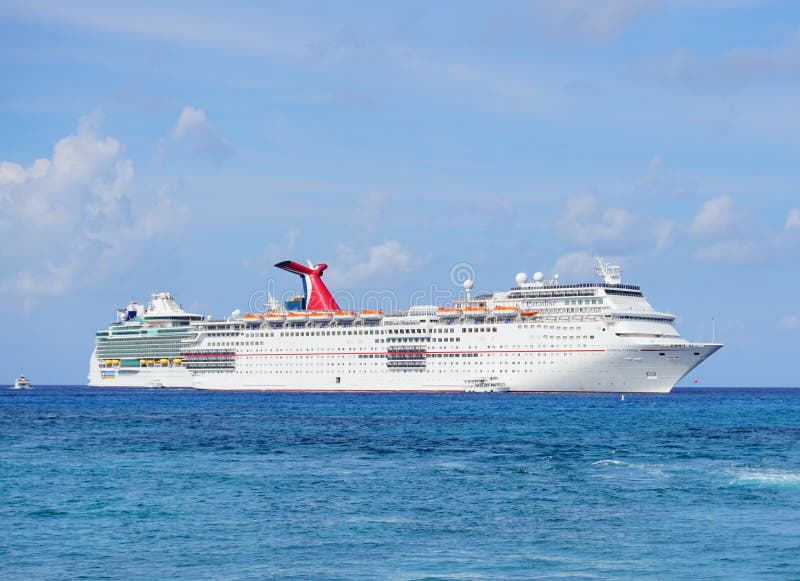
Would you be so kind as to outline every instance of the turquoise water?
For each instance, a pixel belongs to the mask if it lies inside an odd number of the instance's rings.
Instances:
[[[693,389],[662,396],[561,395],[503,394],[277,394],[52,387],[0,394],[0,578],[340,578],[457,579],[542,578],[800,578],[800,390],[758,389]]]

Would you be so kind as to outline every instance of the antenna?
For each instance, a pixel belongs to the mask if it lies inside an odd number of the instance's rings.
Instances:
[[[617,265],[613,265],[606,261],[601,256],[596,256],[595,259],[597,263],[595,271],[597,276],[603,278],[605,283],[611,285],[617,285],[621,283],[621,275],[622,271],[621,267]]]

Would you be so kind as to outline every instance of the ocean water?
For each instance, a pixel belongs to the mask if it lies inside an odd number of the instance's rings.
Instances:
[[[39,387],[24,393],[0,389],[0,578],[372,579],[691,578],[800,578],[800,389],[680,389],[667,396],[562,395],[544,394],[281,394]]]

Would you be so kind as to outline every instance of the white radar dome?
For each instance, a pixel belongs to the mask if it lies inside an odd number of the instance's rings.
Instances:
[[[235,319],[240,317],[241,313],[240,309],[236,309],[231,313],[231,317]]]
[[[472,289],[474,285],[474,281],[470,279],[468,279],[464,281],[463,285],[466,290],[470,290]]]
[[[520,285],[524,284],[527,280],[527,274],[523,272],[521,272],[516,275],[515,279],[517,284]]]
[[[543,274],[544,273],[536,271],[533,276],[533,280],[536,282],[541,282],[543,279]]]

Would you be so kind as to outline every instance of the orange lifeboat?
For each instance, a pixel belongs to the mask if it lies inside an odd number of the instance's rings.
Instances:
[[[264,314],[263,318],[266,323],[274,325],[281,324],[286,320],[286,315],[283,313],[274,311]]]
[[[243,319],[251,321],[256,320],[261,320],[263,316],[256,314],[246,313],[248,314],[244,314]]]
[[[523,310],[525,311],[520,311],[520,316],[527,318],[535,317],[538,313],[538,311],[532,310]]]
[[[334,319],[339,322],[351,322],[355,320],[356,316],[354,312],[350,311],[335,311],[333,314]]]
[[[519,312],[516,306],[497,306],[497,305],[493,307],[493,311],[497,316],[506,317],[515,317]]]
[[[305,323],[308,319],[308,315],[306,312],[298,311],[289,312],[286,316],[286,322],[294,324],[297,323]]]
[[[362,310],[360,313],[360,318],[366,321],[378,321],[383,318],[383,314],[381,311],[373,310]]]
[[[458,318],[461,314],[461,310],[457,308],[445,308],[441,307],[437,308],[436,315],[441,319],[453,319]]]
[[[487,309],[484,307],[464,307],[463,312],[465,316],[472,318],[485,318],[488,313]]]
[[[332,316],[331,312],[325,311],[317,311],[309,313],[308,318],[310,322],[314,322],[323,323],[332,321]]]

